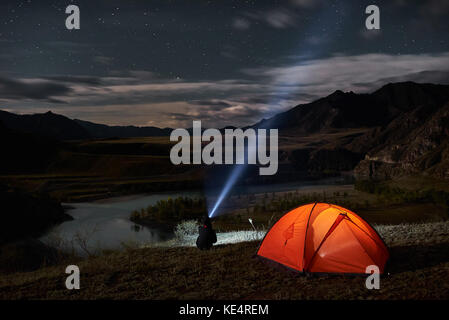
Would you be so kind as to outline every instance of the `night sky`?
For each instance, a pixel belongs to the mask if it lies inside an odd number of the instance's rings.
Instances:
[[[329,94],[336,90],[370,92],[389,82],[410,80],[420,82],[449,83],[449,1],[442,0],[416,1],[395,0],[385,1],[334,1],[306,0],[276,1],[197,1],[92,0],[88,1],[2,0],[0,4],[0,109],[18,113],[31,113],[51,111],[71,117],[107,124],[190,127],[193,120],[202,120],[205,126],[248,125],[294,106]],[[381,30],[365,30],[365,9],[370,3],[380,6]],[[81,12],[81,30],[67,30],[65,8],[70,4],[78,5]]]

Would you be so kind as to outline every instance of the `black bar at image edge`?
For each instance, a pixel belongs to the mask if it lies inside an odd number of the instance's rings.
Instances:
[[[447,302],[434,300],[430,301],[347,301],[278,301],[265,300],[249,301],[242,300],[212,301],[146,300],[120,301],[107,300],[85,301],[30,301],[20,300],[18,301],[0,301],[0,306],[3,312],[11,311],[16,319],[22,312],[28,313],[41,312],[59,319],[97,315],[102,317],[106,312],[118,316],[129,316],[138,313],[153,315],[158,315],[157,319],[174,319],[190,319],[194,318],[215,319],[236,319],[240,318],[269,319],[285,315],[304,315],[304,312],[319,312],[320,316],[333,314],[346,310],[355,317],[358,311],[363,310],[371,316],[380,315],[387,313],[391,316],[395,314],[400,315],[416,315],[423,311],[432,309],[432,313],[446,310]]]

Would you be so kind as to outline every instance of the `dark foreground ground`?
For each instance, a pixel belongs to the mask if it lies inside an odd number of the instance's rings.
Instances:
[[[114,252],[85,260],[67,261],[56,266],[44,268],[34,272],[0,275],[0,299],[449,299],[449,293],[449,222],[416,225],[383,226],[377,227],[389,246],[391,257],[388,268],[388,274],[382,277],[380,290],[366,290],[364,277],[334,276],[307,277],[267,263],[253,257],[258,245],[258,241],[220,246],[206,252],[199,251],[195,248],[157,248],[131,249],[121,252]],[[65,287],[65,267],[72,263],[80,266],[81,276],[81,289],[69,291]]]

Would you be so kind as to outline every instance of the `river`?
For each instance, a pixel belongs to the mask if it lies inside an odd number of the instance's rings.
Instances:
[[[162,193],[147,195],[141,195],[118,197],[85,203],[74,203],[66,204],[71,208],[66,212],[72,216],[74,220],[65,222],[55,227],[40,239],[47,244],[59,247],[66,251],[74,251],[75,253],[83,255],[96,253],[100,250],[109,249],[118,249],[130,246],[155,243],[169,239],[172,235],[165,231],[139,226],[130,221],[129,217],[132,211],[141,209],[154,204],[159,200],[184,196],[193,197],[200,196],[200,192],[181,192],[177,193]]]
[[[105,249],[119,249],[127,246],[146,245],[163,241],[170,239],[174,235],[160,229],[139,226],[130,221],[129,217],[132,211],[147,207],[154,204],[159,200],[182,196],[191,197],[201,197],[201,192],[177,192],[175,193],[161,193],[146,195],[139,195],[118,197],[85,203],[72,203],[66,204],[72,208],[66,212],[75,219],[65,222],[55,227],[40,239],[50,245],[58,247],[64,250],[74,251],[75,253],[85,255],[89,253],[93,254]],[[326,186],[347,183],[346,179],[331,179],[270,185],[264,185],[240,187],[238,192],[243,194],[250,193],[265,193],[286,191],[306,188],[312,186]]]

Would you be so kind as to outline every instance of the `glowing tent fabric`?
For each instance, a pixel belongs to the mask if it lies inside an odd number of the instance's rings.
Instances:
[[[334,273],[365,273],[367,266],[376,265],[382,274],[389,255],[388,250],[383,241],[374,229],[366,222],[356,214],[340,206],[324,203],[317,203],[301,206],[287,213],[278,221],[273,226],[267,233],[258,250],[257,255],[269,259],[301,272]]]

